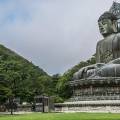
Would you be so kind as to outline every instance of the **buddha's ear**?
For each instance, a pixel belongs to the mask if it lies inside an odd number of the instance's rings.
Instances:
[[[118,32],[117,27],[118,29],[118,25],[116,20],[114,20],[113,23],[113,29],[115,33]]]

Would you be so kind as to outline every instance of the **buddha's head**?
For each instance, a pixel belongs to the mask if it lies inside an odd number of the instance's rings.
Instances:
[[[105,12],[105,13],[101,15],[98,21],[99,29],[101,34],[105,37],[113,33],[117,32],[116,25],[116,20],[117,20],[116,16],[109,12]]]

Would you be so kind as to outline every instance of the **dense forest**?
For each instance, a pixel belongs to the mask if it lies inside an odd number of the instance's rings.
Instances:
[[[39,95],[41,95],[54,96],[55,102],[62,102],[70,97],[72,93],[71,94],[71,89],[69,85],[69,80],[71,80],[74,73],[80,69],[81,68],[88,65],[96,63],[95,62],[95,58],[93,55],[89,60],[85,61],[83,61],[73,67],[67,71],[62,75],[58,74],[51,76],[49,75],[43,70],[37,66],[36,66],[31,62],[30,62],[21,56],[19,55],[7,48],[2,45],[0,45],[0,103],[2,103],[4,102],[10,97],[20,98],[22,104],[23,101],[30,102],[32,102],[34,98],[34,96]]]

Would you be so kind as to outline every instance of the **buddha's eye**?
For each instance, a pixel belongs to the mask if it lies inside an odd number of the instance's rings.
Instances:
[[[106,23],[102,22],[103,25],[106,25],[104,24]]]
[[[103,26],[104,25],[108,23],[105,21],[102,22]]]
[[[102,19],[102,24],[104,25],[108,23],[108,20],[104,19],[103,21]]]

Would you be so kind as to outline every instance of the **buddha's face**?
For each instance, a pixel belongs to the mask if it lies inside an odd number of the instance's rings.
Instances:
[[[104,36],[106,36],[114,32],[113,23],[110,19],[104,19],[98,22],[100,33]]]

